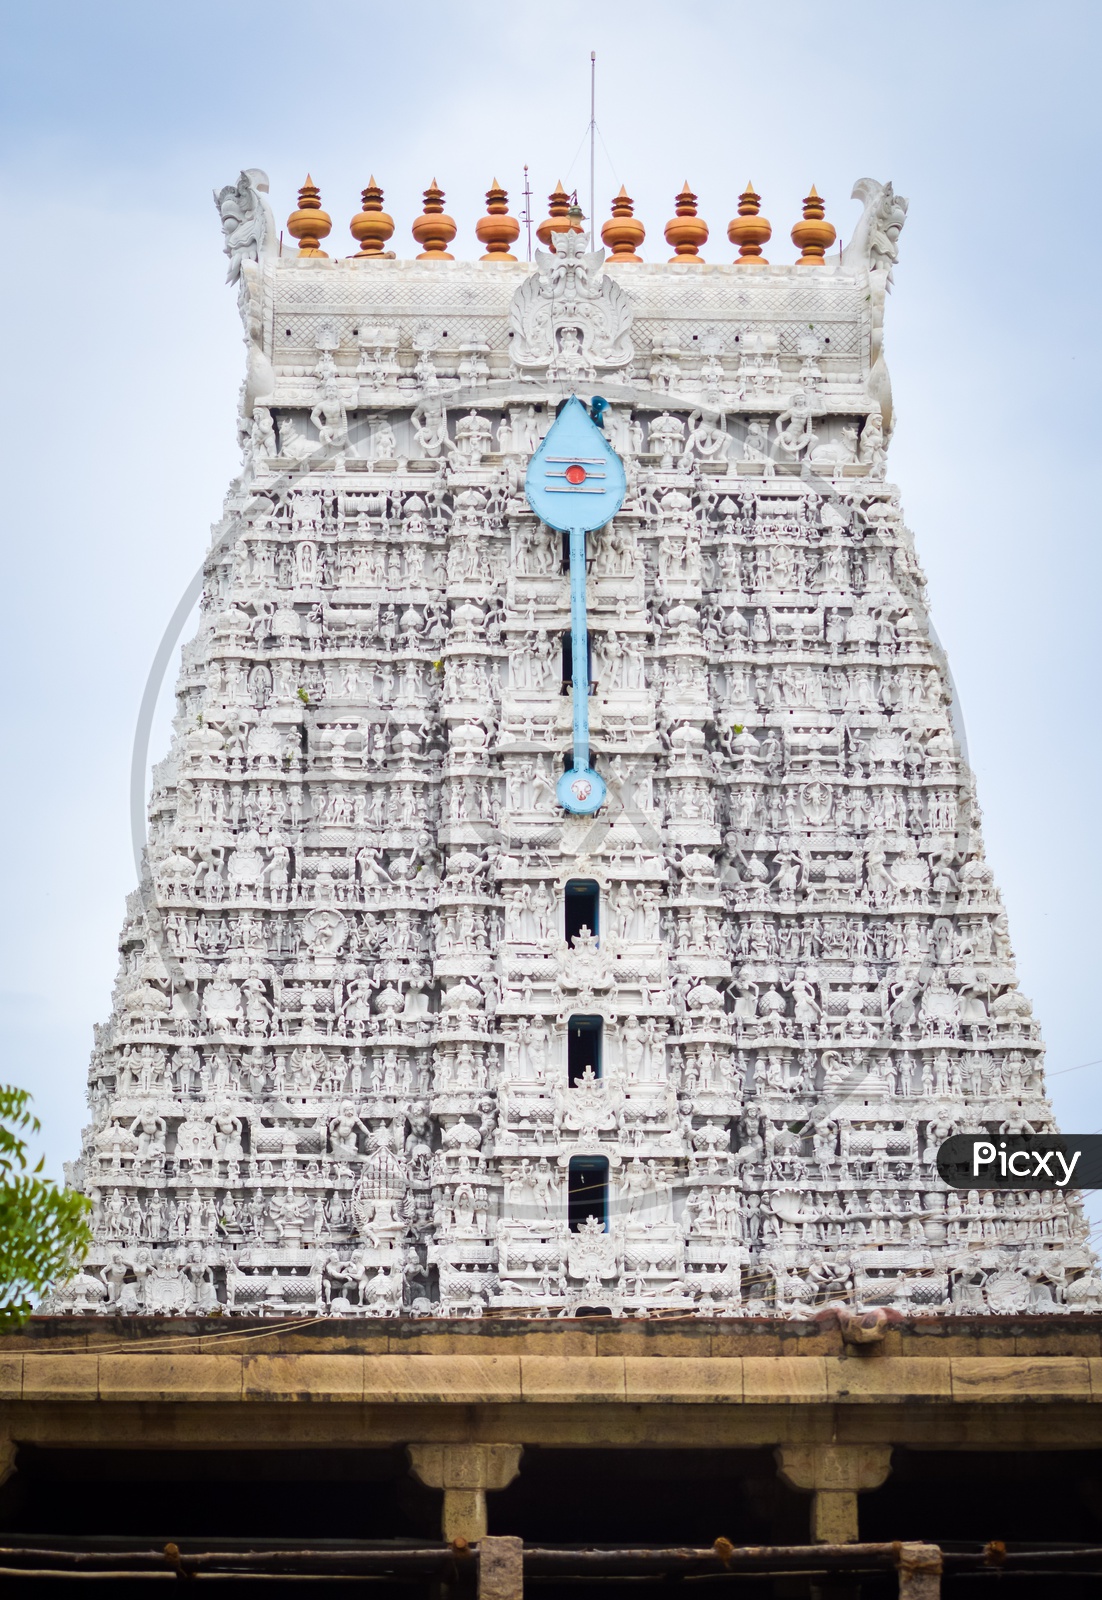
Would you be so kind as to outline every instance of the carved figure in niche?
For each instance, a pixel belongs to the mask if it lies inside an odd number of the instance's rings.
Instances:
[[[150,1160],[164,1156],[166,1148],[165,1142],[167,1126],[165,1119],[157,1115],[154,1105],[145,1105],[129,1127],[129,1133],[135,1140],[135,1153],[138,1160]]]
[[[682,470],[692,470],[695,456],[712,463],[726,462],[730,454],[731,440],[726,427],[725,415],[693,410],[688,419],[684,450],[681,461]]]
[[[322,391],[310,414],[310,420],[318,430],[319,444],[322,452],[338,461],[342,461],[349,445],[347,412],[335,376],[323,384]]]
[[[397,1267],[392,1268],[383,1266],[361,1289],[361,1302],[372,1307],[377,1314],[383,1316],[395,1316],[400,1313],[403,1289],[403,1277]]]
[[[454,461],[458,464],[475,467],[480,465],[484,456],[490,454],[493,446],[492,429],[489,419],[480,415],[472,407],[467,416],[458,419],[455,431]]]
[[[742,452],[743,460],[748,463],[761,465],[765,476],[772,476],[774,472],[772,452],[766,423],[756,419],[749,422]]]
[[[816,1029],[822,1016],[822,1008],[816,1000],[814,984],[810,981],[808,973],[800,967],[790,982],[781,984],[782,989],[792,994],[794,1006],[794,1023],[805,1039],[809,1038],[813,1030]]]
[[[545,422],[537,415],[534,405],[529,404],[523,412],[515,409],[512,413],[512,434],[514,451],[524,455],[531,455],[538,447],[545,429]]]
[[[774,862],[775,869],[772,885],[781,900],[793,901],[799,883],[803,866],[800,856],[794,852],[784,850],[777,852]]]
[[[239,1161],[243,1154],[242,1136],[243,1124],[241,1118],[235,1116],[229,1107],[219,1107],[213,1112],[211,1120],[212,1141],[215,1153],[227,1161]]]
[[[295,462],[305,462],[321,452],[321,443],[306,436],[304,426],[301,420],[288,412],[280,421],[279,430],[280,454],[281,458]]]
[[[334,957],[349,939],[349,925],[345,916],[337,910],[323,907],[312,910],[303,920],[301,931],[302,941],[314,956]]]
[[[579,327],[567,326],[556,329],[556,353],[548,372],[549,378],[561,380],[568,384],[576,384],[585,381],[590,381],[596,376],[593,362],[587,358],[583,333]]]
[[[268,1217],[276,1232],[277,1242],[281,1247],[292,1242],[297,1243],[300,1237],[307,1207],[306,1195],[298,1195],[289,1186],[284,1192],[277,1191],[268,1202]]]
[[[450,456],[455,448],[448,435],[447,414],[441,399],[433,394],[426,394],[419,405],[411,412],[410,423],[417,443],[427,458],[436,459],[442,454]]]
[[[228,1028],[241,1018],[241,992],[239,987],[231,981],[221,968],[205,987],[202,1004],[202,1015],[207,1024],[215,1031]]]
[[[273,1009],[272,1003],[266,997],[263,980],[255,976],[243,980],[242,987],[245,1027],[251,1035],[262,1035],[267,1032]]]
[[[99,1275],[106,1287],[108,1306],[116,1305],[121,1298],[129,1269],[124,1256],[119,1250],[110,1252],[106,1266],[101,1270]]]
[[[251,448],[254,459],[274,457],[279,454],[276,433],[271,411],[267,406],[255,405],[252,412],[251,433]]]
[[[403,1227],[403,1218],[397,1214],[406,1195],[408,1179],[406,1164],[393,1150],[389,1128],[379,1127],[370,1136],[368,1154],[363,1165],[363,1173],[353,1192],[352,1208],[358,1226],[365,1237],[377,1244],[380,1239],[394,1237]]]
[[[877,409],[869,414],[861,431],[857,457],[860,464],[867,466],[870,479],[880,480],[884,478],[886,467],[886,444],[880,411]]]
[[[371,1138],[370,1131],[356,1115],[352,1101],[345,1100],[341,1104],[337,1115],[329,1120],[328,1127],[330,1152],[338,1159],[350,1159],[359,1157],[358,1132],[363,1134],[366,1140]]]
[[[649,453],[660,455],[659,469],[663,471],[672,471],[674,463],[674,458],[682,453],[685,435],[685,425],[682,419],[665,411],[650,421],[648,440]]]
[[[816,444],[810,449],[809,458],[813,465],[835,466],[854,464],[857,460],[857,427],[851,423],[844,423],[841,429],[841,436],[839,441]]]
[[[798,391],[790,397],[788,409],[780,413],[774,421],[777,437],[773,453],[778,461],[799,461],[813,449],[816,439],[813,427],[808,396],[802,391]]]
[[[382,416],[372,419],[371,430],[365,454],[370,461],[391,461],[397,458],[398,451],[396,435],[389,418]]]

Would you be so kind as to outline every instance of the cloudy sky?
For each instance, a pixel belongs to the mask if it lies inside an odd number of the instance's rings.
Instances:
[[[0,1072],[35,1091],[51,1171],[78,1149],[92,1023],[107,1017],[124,897],[134,882],[128,819],[129,766],[138,704],[161,633],[199,560],[235,461],[233,414],[243,349],[210,191],[250,165],[267,169],[280,224],[309,169],[334,220],[330,253],[353,252],[346,224],[371,173],[384,185],[399,254],[414,254],[408,226],[435,176],[459,225],[456,253],[477,253],[473,228],[495,176],[517,197],[528,162],[539,216],[557,178],[588,193],[589,51],[598,52],[598,220],[622,181],[636,200],[650,260],[666,256],[661,230],[686,177],[713,232],[705,257],[729,260],[726,226],[750,177],[774,226],[773,260],[793,259],[788,232],[813,181],[844,239],[859,209],[848,197],[857,177],[889,179],[912,201],[886,331],[899,420],[891,461],[930,581],[932,614],[953,666],[985,814],[988,850],[1006,899],[1023,982],[1045,1025],[1053,1096],[1065,1128],[1102,1129],[1102,1062],[1099,1018],[1099,403],[1098,6],[1057,0],[903,0],[881,7],[666,0],[414,0],[402,7],[357,0],[192,0],[186,5],[4,0],[0,127],[5,187],[5,619],[2,633],[4,910],[0,925]]]

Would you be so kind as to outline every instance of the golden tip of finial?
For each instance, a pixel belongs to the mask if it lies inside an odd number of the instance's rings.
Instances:
[[[556,194],[566,194],[560,178],[557,181],[555,191]]]
[[[818,192],[816,187],[813,183],[810,189],[808,198],[819,198]]]
[[[618,192],[617,198],[629,198],[625,186],[622,184]]]
[[[308,172],[306,176],[304,186],[312,186],[313,182],[311,174]]]
[[[683,182],[683,187],[681,193],[691,193],[690,187],[687,179]]]
[[[376,180],[374,174],[371,174],[369,178],[369,187],[377,187]]]

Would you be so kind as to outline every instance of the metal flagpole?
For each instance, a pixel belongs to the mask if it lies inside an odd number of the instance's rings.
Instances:
[[[586,531],[582,528],[570,528],[569,533],[570,562],[573,728],[573,767],[579,771],[588,769],[590,764],[589,733],[588,630],[586,584]]]

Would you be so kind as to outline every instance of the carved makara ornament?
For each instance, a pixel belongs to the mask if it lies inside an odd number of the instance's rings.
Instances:
[[[224,253],[228,256],[227,283],[238,282],[245,261],[258,262],[263,255],[273,253],[275,248],[274,225],[266,197],[269,187],[268,175],[256,168],[242,171],[236,184],[214,191],[214,200],[221,219],[224,237]]]

